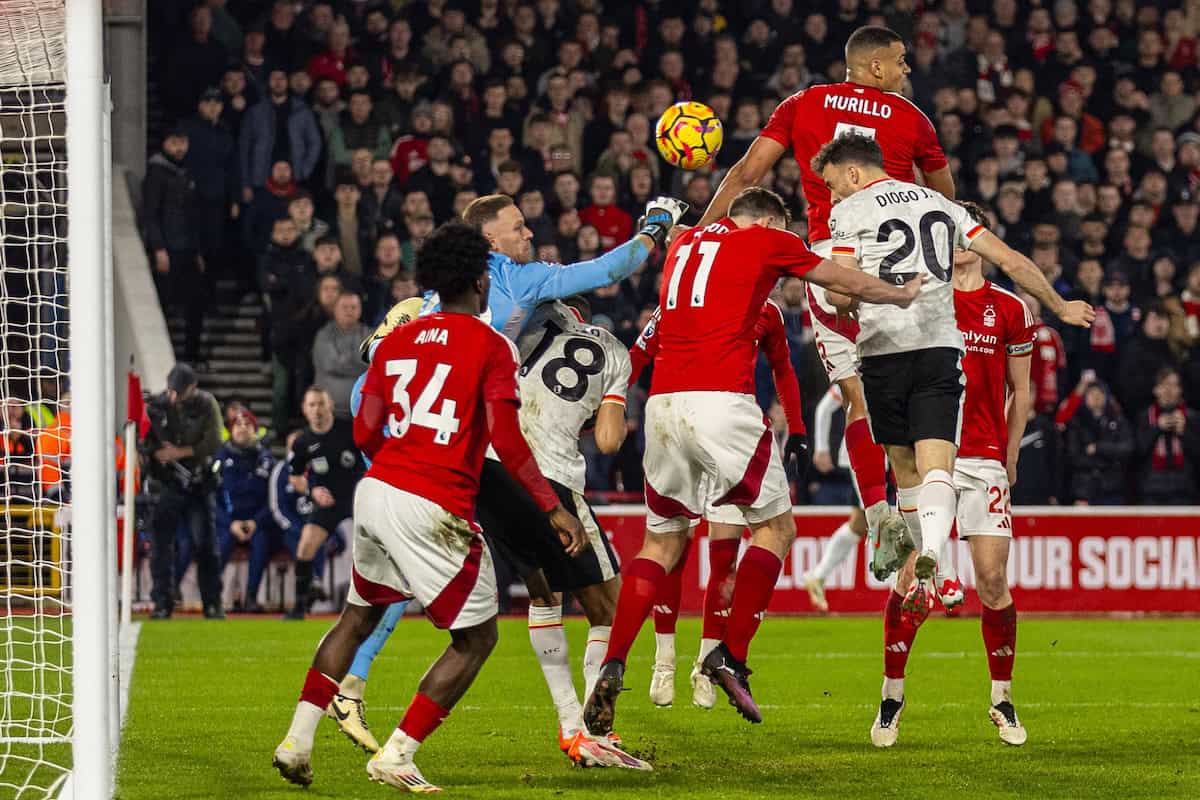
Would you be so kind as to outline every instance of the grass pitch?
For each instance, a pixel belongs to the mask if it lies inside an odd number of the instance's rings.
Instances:
[[[1200,620],[1029,620],[1020,624],[1014,700],[1030,737],[1023,749],[1003,746],[987,717],[989,681],[977,619],[950,620],[934,617],[921,630],[909,667],[908,698],[899,744],[887,752],[871,748],[868,733],[877,706],[881,669],[881,621],[861,618],[768,618],[751,650],[754,692],[764,709],[765,723],[751,727],[723,702],[709,712],[691,707],[687,664],[678,665],[676,706],[655,709],[647,698],[653,646],[649,625],[633,651],[616,725],[629,749],[654,762],[655,773],[574,769],[556,749],[556,719],[522,620],[501,620],[501,642],[470,692],[417,756],[424,773],[452,798],[709,798],[894,797],[1199,797],[1200,791]],[[323,719],[314,751],[315,782],[307,791],[284,783],[271,766],[271,752],[288,727],[305,670],[329,620],[287,624],[273,620],[181,620],[143,625],[119,767],[120,800],[216,798],[385,798],[396,791],[367,781],[364,756]],[[447,638],[422,619],[405,618],[375,664],[368,693],[367,718],[381,741],[397,722],[422,673],[444,646]],[[677,640],[681,659],[694,655],[700,623],[683,619]],[[567,623],[577,679],[586,626],[576,620]]]

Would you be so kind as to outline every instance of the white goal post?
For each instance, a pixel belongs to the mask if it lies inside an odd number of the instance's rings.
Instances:
[[[108,142],[108,96],[104,70],[101,0],[0,0],[0,403],[6,448],[0,474],[0,797],[103,799],[112,798],[115,750],[119,732],[115,549],[116,489],[113,440],[115,434],[111,238],[106,232],[111,195]]]

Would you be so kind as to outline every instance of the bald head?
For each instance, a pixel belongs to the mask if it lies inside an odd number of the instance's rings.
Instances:
[[[891,29],[879,26],[865,26],[856,30],[848,39],[845,48],[848,81],[893,92],[900,91],[903,87],[905,79],[910,71],[905,60],[906,50],[902,37]]]

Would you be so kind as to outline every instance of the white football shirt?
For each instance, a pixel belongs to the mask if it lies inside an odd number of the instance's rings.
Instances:
[[[962,336],[956,324],[952,276],[954,248],[969,249],[971,242],[986,230],[972,219],[966,209],[932,189],[888,178],[874,182],[833,207],[829,221],[832,237],[832,256],[855,257],[864,271],[887,282],[900,285],[923,273],[926,277],[917,298],[906,310],[893,305],[860,304],[858,315],[860,330],[857,339],[860,356],[865,357],[939,347],[964,348]]]
[[[580,431],[605,402],[624,404],[631,371],[629,353],[616,337],[604,329],[584,323],[573,309],[558,301],[537,306],[517,342],[521,365],[518,376],[521,405],[519,417],[522,431],[541,471],[546,477],[580,493],[584,492],[586,472],[585,460],[579,448]]]

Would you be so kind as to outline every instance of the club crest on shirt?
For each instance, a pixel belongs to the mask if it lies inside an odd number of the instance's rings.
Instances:
[[[311,461],[311,467],[315,473],[323,475],[329,472],[329,465],[328,461],[324,456],[320,456]]]
[[[986,327],[995,327],[996,323],[996,311],[992,305],[988,305],[983,312],[983,325]]]
[[[350,469],[354,467],[356,462],[356,456],[351,450],[343,450],[340,456],[340,460],[341,466],[347,469]]]

